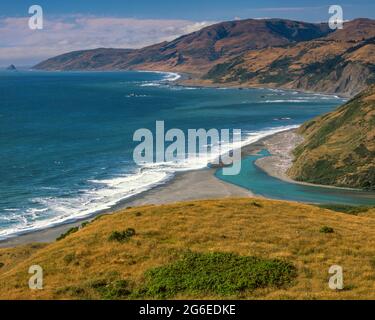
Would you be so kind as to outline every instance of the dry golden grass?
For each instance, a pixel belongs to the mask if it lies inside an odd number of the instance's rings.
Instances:
[[[172,262],[178,253],[188,249],[200,252],[229,252],[266,258],[282,258],[297,266],[298,276],[289,288],[281,289],[261,289],[231,297],[208,296],[203,294],[198,296],[185,296],[181,294],[174,298],[225,298],[268,299],[375,299],[375,211],[357,216],[339,213],[304,204],[247,198],[243,199],[214,200],[190,202],[159,206],[149,206],[127,209],[111,215],[104,216],[77,232],[60,241],[45,245],[0,250],[0,261],[5,264],[0,270],[0,299],[54,299],[77,298],[62,289],[71,286],[81,286],[91,280],[105,277],[109,274],[118,273],[121,278],[130,281],[133,285],[142,284],[145,270]],[[28,267],[34,264],[42,265],[44,272],[44,290],[29,290],[28,285]],[[344,290],[339,292],[328,289],[329,267],[335,264],[341,265],[344,270]],[[128,243],[108,242],[108,235],[114,230],[124,230],[133,227],[137,233]],[[331,234],[319,233],[321,226],[331,226],[335,232]],[[90,292],[83,298],[100,298],[96,292]]]
[[[349,60],[359,62],[363,62],[368,63],[375,64],[375,45],[373,44],[368,44],[350,54],[348,54],[346,58]]]
[[[290,47],[268,48],[260,50],[249,50],[243,57],[243,62],[237,65],[234,71],[238,70],[240,68],[246,69],[247,71],[254,72],[272,72],[272,63],[278,60],[287,58],[292,60],[291,61],[288,66],[288,70],[298,70],[307,65],[323,61],[328,58],[333,57],[339,54],[343,54],[347,49],[354,45],[353,44],[342,42],[330,42],[318,40],[313,41],[303,42]],[[370,58],[365,59],[365,52],[361,56],[361,60],[367,61]],[[233,76],[233,73],[229,73],[226,78]]]

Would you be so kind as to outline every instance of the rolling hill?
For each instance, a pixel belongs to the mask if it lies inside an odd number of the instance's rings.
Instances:
[[[374,209],[356,215],[346,214],[308,205],[289,202],[247,198],[188,202],[159,206],[149,206],[129,208],[110,215],[104,215],[81,228],[50,244],[34,244],[13,248],[0,248],[0,299],[234,299],[374,299],[375,256]],[[344,290],[338,291],[329,289],[328,283],[330,266],[339,264],[344,268]],[[31,265],[40,265],[44,270],[43,290],[29,290],[28,283],[30,276],[28,270]]]
[[[170,42],[165,42],[139,49],[121,49],[103,48],[70,52],[44,61],[36,65],[33,69],[50,70],[149,70],[183,72],[193,74],[192,80],[187,80],[186,84],[203,85],[230,85],[253,86],[294,89],[317,92],[334,93],[350,96],[357,94],[368,85],[375,82],[375,21],[370,19],[358,19],[345,23],[343,30],[332,31],[326,24],[316,24],[278,19],[266,19],[260,20],[248,19],[248,20],[224,22],[209,26],[193,33],[182,36]]]
[[[259,20],[249,19],[248,20],[224,22],[209,26],[193,33],[182,36],[170,42],[165,42],[135,50],[98,48],[100,49],[78,51],[65,54],[44,61],[36,65],[33,69],[54,70],[115,70],[134,69],[187,72],[196,73],[202,75],[216,64],[245,53],[249,50],[280,46],[313,39],[325,36],[331,31],[326,24],[316,24],[278,19]]]
[[[266,48],[258,50],[250,50],[242,55],[213,67],[204,77],[214,83],[230,85],[255,86],[294,89],[317,92],[334,93],[349,96],[353,96],[363,90],[368,85],[375,82],[375,21],[368,19],[358,19],[345,23],[344,29],[335,31],[325,37],[276,48]]]
[[[375,85],[373,85],[336,110],[305,123],[298,131],[305,137],[305,141],[295,149],[295,159],[293,165],[289,171],[289,175],[296,180],[320,184],[375,190]]]

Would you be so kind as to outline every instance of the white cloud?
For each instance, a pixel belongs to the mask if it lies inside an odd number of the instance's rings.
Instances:
[[[6,65],[11,63],[20,64],[32,64],[53,56],[74,50],[89,49],[101,47],[130,48],[138,48],[160,42],[173,39],[184,34],[196,31],[213,23],[208,21],[198,22],[183,20],[162,20],[87,16],[78,15],[74,16],[62,16],[44,20],[44,30],[30,30],[28,26],[28,18],[6,18],[0,19],[0,65]]]

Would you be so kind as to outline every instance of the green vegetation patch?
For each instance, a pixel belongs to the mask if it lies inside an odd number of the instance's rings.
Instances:
[[[66,255],[65,255],[63,259],[66,264],[70,264],[72,262],[76,259],[76,257],[75,253],[70,253]]]
[[[110,235],[108,239],[110,241],[125,242],[127,241],[136,234],[135,230],[133,228],[129,228],[124,231],[113,231]]]
[[[222,77],[229,71],[231,67],[233,67],[232,63],[228,62],[226,63],[219,64],[215,66],[210,70],[208,72],[204,77],[203,75],[203,79],[212,79],[217,82],[219,81],[221,77]]]
[[[326,234],[330,233],[334,233],[334,229],[332,227],[324,226],[318,230],[322,233],[326,233]]]
[[[73,227],[69,229],[64,233],[60,235],[60,236],[56,238],[56,242],[57,241],[61,240],[65,238],[71,234],[72,234],[87,226],[90,223],[87,221],[85,222],[84,222],[79,226]]]
[[[293,265],[287,262],[279,260],[272,260],[246,256],[241,256],[231,253],[194,253],[190,252],[183,255],[182,259],[168,265],[154,268],[146,272],[146,285],[138,292],[143,296],[157,298],[165,298],[172,297],[180,293],[195,294],[202,293],[222,295],[231,295],[248,290],[254,290],[258,288],[273,287],[282,287],[290,284],[297,274],[296,269]]]
[[[361,213],[365,213],[366,212],[372,208],[371,206],[354,206],[350,205],[334,204],[319,204],[318,207],[331,210],[334,211],[344,213],[355,215],[357,215]]]
[[[55,239],[58,241],[63,239],[67,237],[67,236],[76,232],[79,230],[79,229],[78,225],[77,227],[73,227],[69,229],[64,233],[62,234],[57,238]]]
[[[207,74],[202,77],[204,79],[211,79],[215,82],[221,82],[222,78],[226,75],[230,74],[231,71],[235,69],[236,66],[244,62],[243,58],[239,57],[231,60],[228,62],[223,63],[215,65],[212,69],[209,70]]]
[[[59,295],[61,294],[70,296],[81,299],[89,299],[98,298],[108,300],[113,300],[124,299],[128,298],[131,294],[131,289],[129,281],[121,278],[117,272],[108,272],[100,278],[93,279],[84,283],[72,286],[69,285],[58,289],[54,292]]]
[[[251,204],[252,205],[259,208],[262,208],[264,206],[262,204],[255,201],[252,201]]]
[[[101,298],[104,299],[112,300],[125,298],[131,294],[128,281],[122,279],[113,281],[109,281],[105,279],[99,279],[101,280],[96,280],[91,282],[89,285],[90,288],[94,289],[99,293]]]

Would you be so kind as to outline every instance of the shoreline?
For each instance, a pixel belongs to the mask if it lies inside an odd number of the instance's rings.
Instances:
[[[84,218],[39,230],[31,231],[26,233],[15,235],[0,241],[0,248],[7,247],[11,247],[33,243],[47,243],[55,241],[57,237],[71,228],[79,226],[84,222],[93,220],[99,215],[115,213],[120,210],[129,207],[137,207],[173,203],[182,201],[201,200],[220,198],[234,198],[255,197],[255,195],[250,191],[234,185],[225,182],[215,177],[214,173],[217,169],[209,168],[195,170],[177,173],[174,177],[165,183],[126,199],[125,199],[110,209],[95,213],[89,217]]]
[[[192,170],[176,173],[172,178],[159,185],[154,186],[150,189],[125,199],[108,209],[102,210],[85,217],[72,220],[55,225],[48,226],[42,229],[25,231],[24,233],[15,233],[4,239],[0,239],[0,247],[6,247],[35,242],[49,242],[53,241],[61,234],[73,227],[80,226],[82,222],[89,221],[102,214],[110,214],[130,206],[156,205],[161,204],[192,200],[228,197],[233,197],[256,196],[250,191],[223,181],[214,176],[216,169],[204,168],[206,169]],[[295,129],[287,129],[284,131],[273,133],[261,138],[242,147],[242,157],[247,155],[256,153],[265,147],[265,141],[281,133],[290,131]],[[165,74],[176,75],[179,76],[171,80],[165,79],[179,86],[181,82],[191,78],[191,74],[165,71],[139,70],[133,70],[141,72],[159,72]],[[291,183],[301,183],[282,176],[273,175],[269,167],[262,168],[267,174]],[[194,187],[198,184],[202,185],[203,177],[209,182],[197,189]],[[192,184],[191,188],[186,188],[187,184]],[[280,89],[278,90],[288,91],[288,89]],[[169,193],[164,192],[169,189]]]
[[[63,70],[51,70],[33,69],[31,68],[26,70],[20,70],[18,71],[41,72],[143,72],[171,74],[179,75],[181,77],[174,79],[167,79],[163,80],[173,82],[177,86],[187,87],[220,89],[224,88],[233,89],[254,89],[277,90],[289,92],[296,92],[304,94],[308,94],[328,96],[335,97],[339,99],[349,100],[356,95],[349,95],[338,93],[303,90],[286,87],[280,87],[269,85],[256,85],[233,83],[214,83],[209,80],[202,80],[198,74],[191,73],[184,71],[164,71],[160,70],[126,69],[100,70],[95,69],[85,70],[71,70],[67,71]]]
[[[92,215],[56,225],[47,227],[43,229],[32,230],[22,233],[11,235],[7,238],[0,240],[0,248],[11,247],[33,243],[49,243],[55,241],[57,237],[71,228],[79,226],[84,222],[90,221],[103,214],[113,214],[120,210],[129,207],[139,206],[158,205],[183,201],[212,199],[219,198],[228,198],[261,197],[246,189],[221,180],[216,177],[215,173],[218,168],[205,168],[201,169],[178,172],[170,179],[161,184],[157,185],[150,189],[122,200],[111,208],[93,213]],[[241,148],[241,157],[256,153],[263,149],[265,141],[278,134],[286,131],[273,133],[249,144],[245,145]],[[287,129],[289,131],[294,129]]]
[[[55,241],[57,237],[71,228],[79,226],[84,222],[93,220],[99,215],[116,213],[117,211],[128,207],[141,206],[156,205],[194,200],[202,200],[220,198],[230,198],[259,197],[245,188],[239,187],[221,180],[215,177],[216,168],[204,168],[180,172],[176,172],[172,178],[161,184],[155,186],[150,189],[122,200],[111,208],[94,213],[87,217],[82,218],[37,230],[32,230],[22,233],[11,235],[7,238],[0,240],[0,248],[11,247],[33,243],[47,243]],[[264,140],[280,132],[277,132],[261,138],[257,141],[253,142],[242,147],[242,156],[260,151]]]
[[[258,195],[247,189],[221,180],[214,175],[218,168],[204,168],[181,172],[177,172],[171,179],[162,184],[157,185],[150,189],[125,199],[116,204],[112,208],[96,212],[87,217],[38,230],[31,231],[20,234],[15,234],[5,239],[0,240],[0,248],[12,247],[34,243],[50,243],[55,241],[57,237],[71,228],[79,226],[84,222],[91,221],[100,215],[113,214],[129,207],[136,207],[149,206],[196,200],[204,200],[220,198],[264,198],[262,195]],[[292,162],[293,158],[290,153],[302,138],[295,133],[296,129],[289,129],[284,131],[273,133],[249,144],[245,145],[241,148],[241,158],[256,154],[263,149],[267,149],[272,155],[256,160],[255,165],[262,170],[268,175],[286,182],[309,186],[322,187],[331,189],[346,190],[356,190],[358,189],[343,188],[332,186],[314,184],[296,181],[287,176],[286,172]]]
[[[49,242],[54,241],[57,237],[71,228],[79,226],[84,222],[90,221],[99,215],[106,214],[110,214],[130,206],[140,206],[150,204],[161,204],[192,200],[201,200],[226,197],[234,197],[255,196],[251,191],[234,185],[221,180],[215,177],[216,168],[211,168],[208,167],[200,169],[190,169],[180,172],[174,172],[172,177],[160,183],[154,185],[150,188],[139,193],[123,199],[109,208],[97,211],[82,217],[67,219],[66,221],[45,226],[41,228],[15,232],[0,240],[0,247],[14,246],[16,245],[35,242]],[[268,130],[260,131],[260,137],[256,137],[254,141],[244,139],[242,148],[242,158],[247,151],[249,155],[256,148],[257,152],[261,149],[255,147],[265,139],[284,131],[291,130],[291,128],[281,126],[274,130]],[[180,193],[172,192],[173,197],[163,194],[162,190],[167,189],[169,185],[172,185],[180,179],[186,182],[185,187],[190,183],[194,186],[186,189],[179,186]],[[194,185],[201,184],[204,176],[210,183],[203,188],[195,189]],[[155,189],[162,194],[159,196],[161,200],[154,198],[151,202],[149,197]],[[200,175],[195,174],[200,171]],[[196,176],[192,180],[191,176]]]
[[[241,90],[246,89],[260,89],[277,90],[289,92],[296,92],[304,94],[310,94],[328,96],[337,97],[335,98],[348,100],[354,97],[356,95],[350,95],[338,93],[321,92],[290,88],[279,87],[270,85],[262,85],[233,83],[215,83],[210,80],[201,79],[199,75],[191,73],[185,72],[174,72],[181,75],[181,77],[175,81],[176,85],[187,87],[206,88],[219,88],[237,89]]]
[[[33,243],[47,243],[55,241],[57,237],[71,228],[79,226],[84,222],[93,220],[99,215],[115,213],[120,210],[128,207],[154,205],[173,203],[183,201],[235,197],[261,197],[246,189],[221,180],[216,177],[215,173],[218,168],[205,168],[180,172],[176,172],[172,178],[145,191],[122,200],[118,203],[109,209],[98,211],[89,216],[44,228],[11,235],[7,238],[0,240],[0,248],[5,247],[11,247]],[[256,141],[243,146],[241,149],[241,158],[251,154],[255,154],[264,148],[264,143],[268,139],[281,133],[289,131],[294,129],[287,129],[289,130],[270,134]]]
[[[303,137],[297,134],[294,129],[282,132],[281,132],[270,137],[262,142],[271,155],[256,160],[254,164],[270,176],[286,182],[307,186],[308,186],[347,191],[363,191],[363,190],[354,188],[333,186],[329,185],[315,184],[307,182],[299,181],[293,179],[286,173],[291,166],[294,159],[292,152],[303,140]]]

